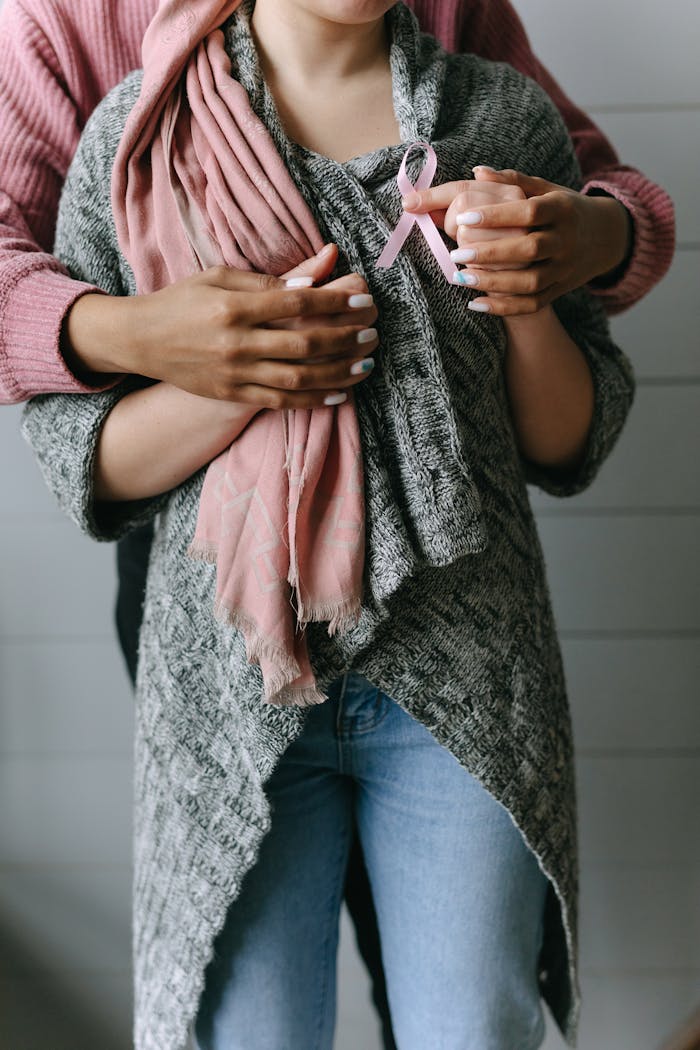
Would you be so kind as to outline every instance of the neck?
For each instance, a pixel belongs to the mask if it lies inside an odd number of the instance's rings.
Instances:
[[[347,24],[331,20],[306,9],[296,0],[256,0],[251,24],[263,71],[268,79],[293,77],[298,80],[316,84],[327,80],[350,79],[387,63],[389,45],[384,16],[357,24]]]

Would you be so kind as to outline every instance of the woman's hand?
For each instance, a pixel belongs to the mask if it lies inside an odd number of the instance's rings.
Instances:
[[[370,374],[369,356],[377,347],[376,331],[369,327],[378,316],[370,295],[340,282],[324,288],[286,287],[284,279],[216,267],[149,295],[121,298],[89,294],[75,302],[65,324],[66,355],[69,365],[98,373],[133,373],[168,382],[195,395],[269,408],[308,408],[344,400],[348,389]],[[286,276],[319,279],[332,270],[338,252],[332,248]]]
[[[628,255],[631,235],[631,220],[625,207],[609,196],[589,196],[513,171],[497,172],[481,167],[474,169],[476,180],[451,183],[422,191],[404,205],[407,211],[428,212],[458,244],[452,260],[467,265],[462,282],[484,294],[470,303],[470,308],[504,316],[534,313],[562,295],[618,268]],[[499,200],[489,199],[487,192],[499,190],[508,194]]]

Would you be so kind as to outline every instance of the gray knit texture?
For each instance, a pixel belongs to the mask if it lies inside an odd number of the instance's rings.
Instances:
[[[448,285],[417,229],[390,270],[375,270],[376,260],[401,213],[396,177],[404,147],[389,147],[342,165],[294,146],[286,139],[260,73],[249,29],[249,5],[228,24],[227,40],[237,75],[269,129],[326,237],[340,244],[344,269],[363,272],[379,307],[381,346],[374,375],[356,389],[365,463],[368,544],[362,616],[356,629],[330,640],[321,624],[308,630],[312,660],[321,688],[348,668],[363,674],[427,727],[509,812],[550,880],[540,972],[541,990],[567,1039],[575,1041],[579,1005],[576,968],[577,861],[573,753],[565,686],[541,552],[525,484],[529,479],[558,496],[572,495],[589,485],[617,438],[633,399],[633,382],[627,360],[611,341],[602,309],[585,290],[564,297],[556,306],[563,323],[587,356],[595,381],[595,415],[585,460],[575,474],[561,478],[523,463],[516,447],[502,375],[505,337],[501,321],[466,310],[471,292]],[[38,397],[27,409],[23,429],[61,506],[87,534],[108,541],[157,515],[141,642],[136,716],[134,880],[135,1040],[136,1050],[182,1050],[197,1009],[213,942],[271,823],[264,783],[304,723],[305,711],[262,704],[260,671],[246,663],[243,636],[213,619],[214,569],[185,556],[194,531],[202,471],[166,497],[97,512],[90,480],[96,443],[105,415],[138,379],[103,394]],[[577,189],[581,180],[569,138],[557,111],[538,86],[505,65],[445,54],[401,4],[390,12],[394,101],[403,141],[428,140],[438,153],[437,183],[466,177],[474,164],[513,167]],[[115,294],[134,294],[134,279],[117,246],[109,195],[114,153],[141,82],[137,72],[111,93],[91,119],[66,182],[55,247],[73,275]],[[408,171],[414,181],[422,163],[419,152]]]

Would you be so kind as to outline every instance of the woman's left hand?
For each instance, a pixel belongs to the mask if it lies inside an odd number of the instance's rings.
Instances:
[[[626,208],[612,197],[585,195],[541,179],[508,170],[498,172],[482,167],[474,168],[475,180],[451,183],[420,191],[404,210],[429,213],[459,245],[453,261],[469,267],[464,273],[470,285],[482,294],[469,306],[501,316],[535,313],[562,295],[618,268],[628,255],[631,235],[631,220]],[[497,186],[519,198],[484,204],[480,191],[496,190]]]

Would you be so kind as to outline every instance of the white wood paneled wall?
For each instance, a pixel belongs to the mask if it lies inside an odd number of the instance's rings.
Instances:
[[[592,491],[566,504],[535,496],[563,642],[577,736],[582,845],[583,1011],[580,1050],[655,1050],[665,1033],[700,1001],[700,573],[698,553],[700,529],[700,213],[694,201],[700,164],[700,79],[696,55],[700,41],[700,9],[689,0],[671,0],[662,7],[631,0],[589,0],[585,7],[555,0],[517,0],[539,54],[574,98],[593,113],[627,160],[668,186],[677,202],[680,246],[672,273],[645,303],[614,324],[618,337],[636,363],[639,388],[634,414],[618,448]],[[0,1050],[124,1050],[130,1044],[129,885],[132,705],[112,630],[113,552],[85,541],[55,510],[18,431],[18,410],[0,410],[0,939]],[[359,966],[346,934],[341,962],[338,1050],[374,1050],[379,1046]],[[546,1050],[559,1050],[562,1041],[550,1031]]]
[[[645,171],[672,192],[677,208],[679,249],[669,277],[638,308],[614,322],[615,333],[637,367],[638,395],[627,430],[595,486],[583,496],[564,503],[535,497],[562,638],[577,739],[582,861],[582,1017],[580,1050],[655,1050],[678,1022],[700,1003],[700,435],[700,212],[696,198],[700,165],[700,8],[689,0],[672,0],[662,8],[632,0],[590,0],[584,5],[555,0],[515,0],[538,54],[571,96],[589,111],[612,139],[624,161]],[[564,1043],[550,1030],[546,1050],[558,1050]]]

